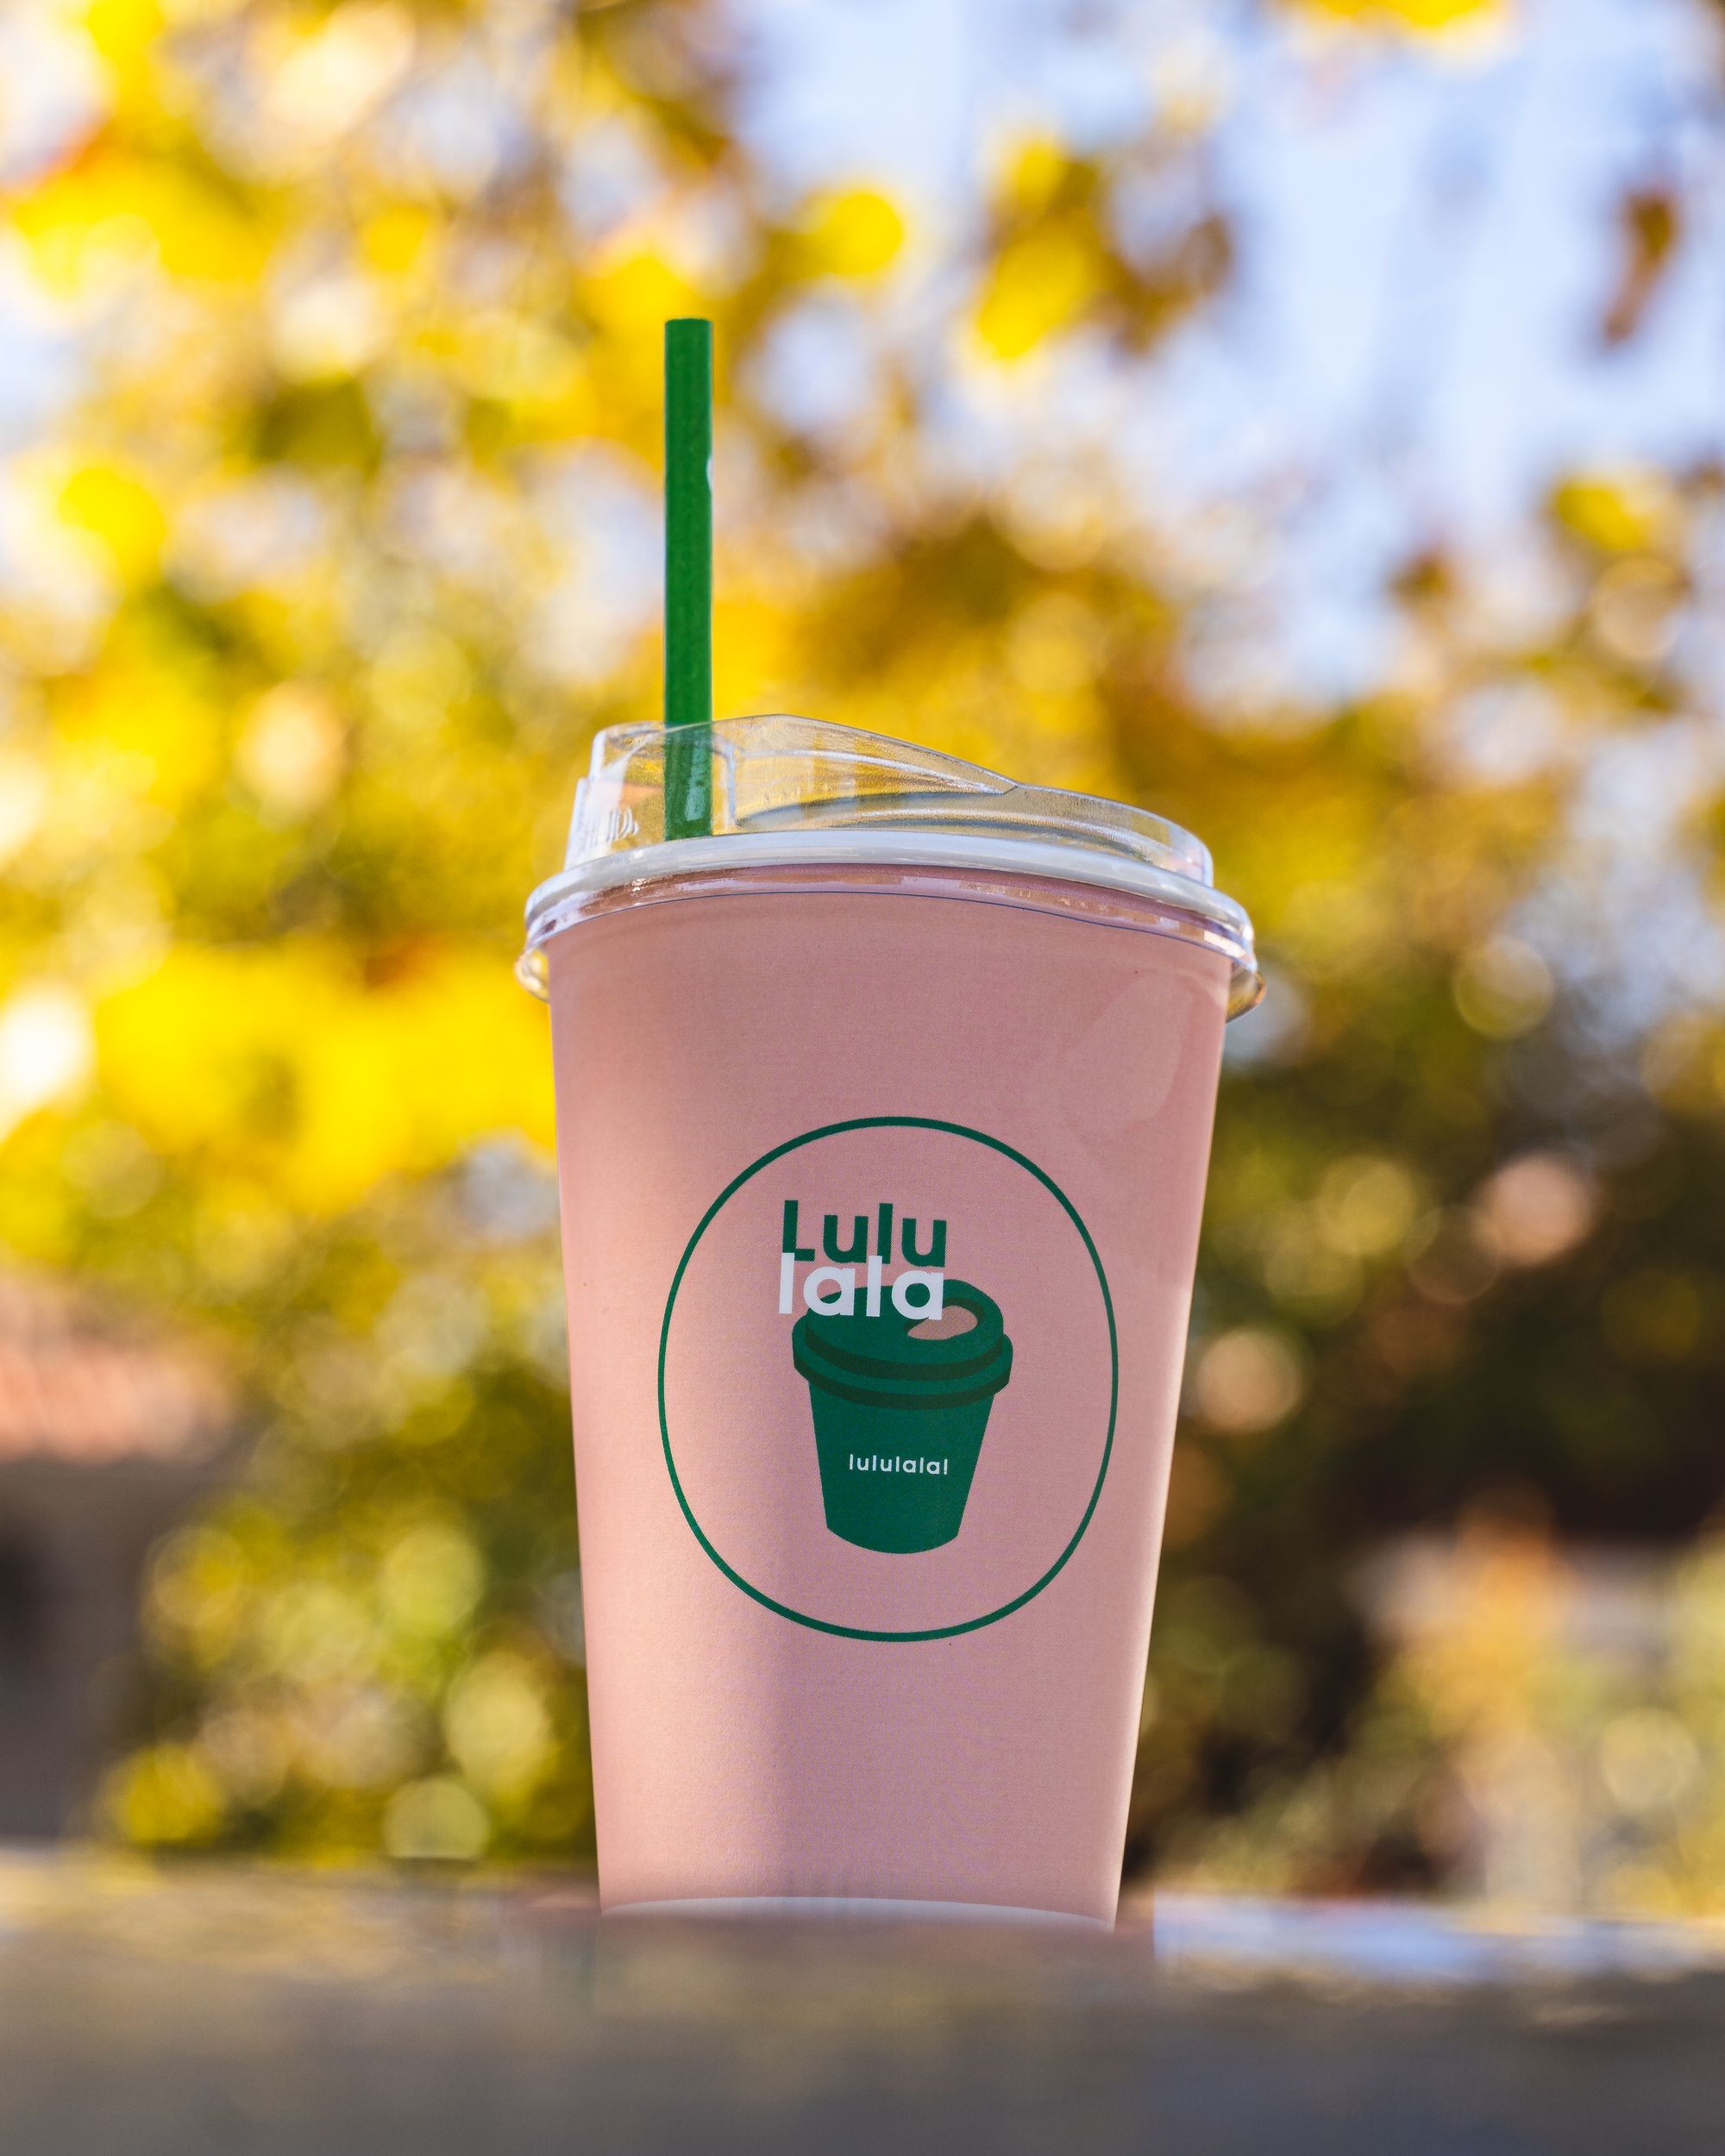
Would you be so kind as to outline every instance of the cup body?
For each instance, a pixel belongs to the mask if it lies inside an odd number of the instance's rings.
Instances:
[[[1076,912],[947,870],[905,881],[839,869],[785,879],[694,877],[668,903],[618,902],[552,936],[545,948],[553,1027],[600,1891],[605,1906],[789,1899],[982,1905],[1111,1921],[1115,1905],[1230,971],[1226,956],[1146,927],[1124,897]]]

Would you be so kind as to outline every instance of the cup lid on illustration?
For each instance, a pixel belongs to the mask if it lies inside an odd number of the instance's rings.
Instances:
[[[956,868],[1082,886],[1151,901],[1161,932],[1184,936],[1227,956],[1232,970],[1229,1015],[1251,1008],[1262,993],[1251,924],[1243,908],[1214,887],[1209,852],[1192,834],[1148,811],[1089,794],[1022,784],[955,756],[850,727],[785,714],[718,720],[697,728],[626,724],[596,736],[589,772],[578,786],[563,868],[530,896],[520,977],[535,993],[544,993],[544,943],[586,912],[603,893],[649,900],[662,884],[716,871],[766,868]]]
[[[964,1310],[974,1321],[965,1332],[931,1337],[925,1320],[904,1314],[890,1300],[874,1318],[856,1311],[844,1314],[815,1307],[807,1310],[793,1330],[793,1351],[796,1369],[811,1381],[854,1399],[900,1407],[951,1405],[955,1400],[990,1396],[1004,1388],[1010,1376],[1013,1352],[999,1307],[985,1292],[965,1282],[947,1278],[943,1290],[945,1307]]]

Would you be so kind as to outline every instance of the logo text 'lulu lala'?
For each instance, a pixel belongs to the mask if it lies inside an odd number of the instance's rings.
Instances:
[[[849,1470],[861,1473],[878,1472],[882,1473],[902,1472],[907,1474],[921,1473],[930,1475],[944,1476],[950,1473],[950,1459],[909,1458],[898,1457],[889,1458],[876,1455],[862,1457],[852,1452],[849,1457]]]
[[[824,1216],[819,1250],[800,1243],[800,1200],[784,1200],[778,1305],[780,1314],[794,1315],[797,1297],[797,1268],[811,1265],[800,1285],[805,1307],[825,1315],[853,1315],[856,1310],[860,1276],[865,1315],[881,1314],[883,1294],[889,1294],[894,1308],[907,1320],[938,1319],[944,1310],[947,1222],[934,1219],[929,1225],[926,1249],[920,1244],[919,1219],[910,1215],[899,1222],[899,1248],[905,1267],[888,1282],[885,1272],[894,1256],[894,1206],[882,1202],[871,1222],[869,1214],[852,1215],[848,1237],[840,1244],[840,1216],[829,1213]],[[829,1263],[814,1263],[823,1254]]]

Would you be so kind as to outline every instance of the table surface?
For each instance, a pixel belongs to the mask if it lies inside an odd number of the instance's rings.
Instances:
[[[1129,1910],[1113,1936],[992,1924],[599,1917],[579,1885],[147,1864],[110,1855],[0,1853],[0,2153],[16,2156],[512,2156],[663,2155],[837,2156],[1142,2151],[1288,2156],[1532,2156],[1725,2150],[1725,1928],[1524,1924],[1393,1905],[1300,1905],[1170,1896]]]

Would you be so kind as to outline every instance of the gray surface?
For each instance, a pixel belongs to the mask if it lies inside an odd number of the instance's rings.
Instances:
[[[1395,1910],[1313,1910],[1170,1898],[1152,1931],[1141,1918],[1109,1940],[988,1927],[599,1920],[578,1894],[17,1857],[0,1859],[0,2149],[7,2156],[441,2156],[442,2152],[831,2153],[1145,2151],[1392,2156],[1725,2148],[1725,1974],[1714,1936],[1677,1931],[1496,1930]]]

